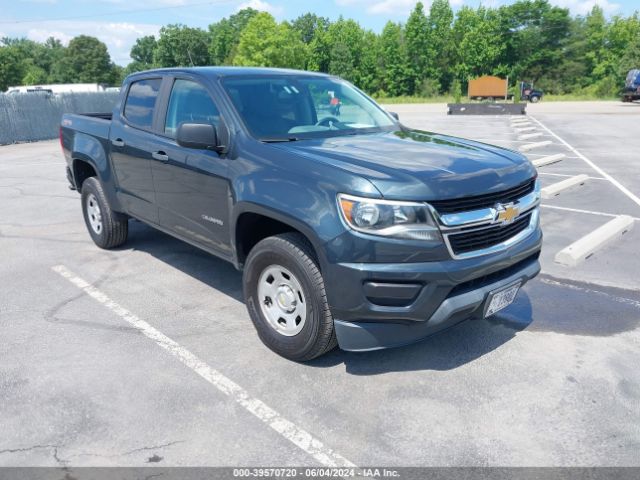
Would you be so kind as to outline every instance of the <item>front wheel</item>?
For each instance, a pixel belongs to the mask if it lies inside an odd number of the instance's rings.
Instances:
[[[101,184],[99,180],[93,176],[83,181],[81,193],[82,208],[85,221],[88,231],[95,244],[101,248],[108,249],[114,248],[121,245],[126,241],[128,234],[128,220],[126,216],[113,211],[110,207]]]
[[[297,361],[307,361],[326,353],[337,345],[331,313],[327,302],[323,278],[317,264],[312,248],[302,235],[295,233],[286,233],[263,239],[251,251],[244,266],[243,283],[245,300],[250,316],[260,338],[266,346],[283,357]]]
[[[533,96],[530,98],[530,102],[533,103],[538,103],[540,101],[540,97],[538,96]]]

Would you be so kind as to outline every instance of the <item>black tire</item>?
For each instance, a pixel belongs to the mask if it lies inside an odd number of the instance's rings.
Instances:
[[[266,346],[279,355],[295,361],[307,361],[322,355],[336,347],[337,343],[332,316],[327,302],[323,278],[319,269],[312,247],[304,237],[297,233],[285,233],[264,239],[253,247],[245,263],[243,275],[244,297],[250,316],[260,338]],[[258,298],[258,284],[263,273],[274,265],[282,267],[293,274],[302,288],[306,318],[299,332],[292,336],[286,336],[276,330],[265,316],[261,303],[265,300]]]
[[[540,97],[536,95],[530,97],[530,102],[533,103],[538,103],[540,101]]]
[[[97,246],[104,249],[111,249],[119,246],[126,242],[128,233],[128,218],[124,215],[113,211],[109,205],[102,186],[99,180],[95,177],[90,177],[84,181],[82,185],[81,196],[83,215],[87,229],[92,239]],[[92,221],[96,223],[95,214],[92,213],[96,203],[99,209],[100,223],[100,228],[93,228]]]

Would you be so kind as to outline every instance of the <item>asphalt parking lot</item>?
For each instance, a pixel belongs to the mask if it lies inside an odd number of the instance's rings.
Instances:
[[[137,222],[132,222],[128,244],[111,252],[95,247],[85,229],[77,193],[68,190],[58,141],[0,147],[0,426],[0,466],[283,466],[287,465],[490,466],[636,466],[640,465],[640,205],[639,136],[633,133],[640,119],[640,104],[600,102],[579,104],[537,104],[528,109],[536,138],[524,141],[509,117],[447,116],[442,105],[390,105],[409,126],[477,139],[516,149],[531,142],[552,142],[525,153],[532,159],[563,153],[563,160],[538,169],[544,186],[584,173],[587,181],[543,202],[543,274],[524,287],[515,304],[491,319],[463,323],[423,342],[404,348],[360,354],[337,351],[307,364],[295,364],[271,353],[257,338],[242,301],[241,276],[232,266]],[[635,227],[573,268],[555,262],[556,253],[618,215],[632,216]]]

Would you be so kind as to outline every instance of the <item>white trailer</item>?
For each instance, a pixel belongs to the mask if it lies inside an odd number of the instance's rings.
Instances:
[[[105,87],[103,85],[96,83],[78,83],[74,84],[56,84],[42,85],[20,86],[13,86],[9,87],[6,93],[11,94],[23,93],[42,92],[52,93],[54,94],[76,92],[100,92],[105,91]]]

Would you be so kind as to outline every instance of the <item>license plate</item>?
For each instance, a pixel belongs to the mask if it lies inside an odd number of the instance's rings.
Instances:
[[[509,286],[501,290],[495,291],[490,293],[487,300],[487,306],[485,312],[484,317],[488,317],[509,306],[514,300],[522,283],[519,282]]]

